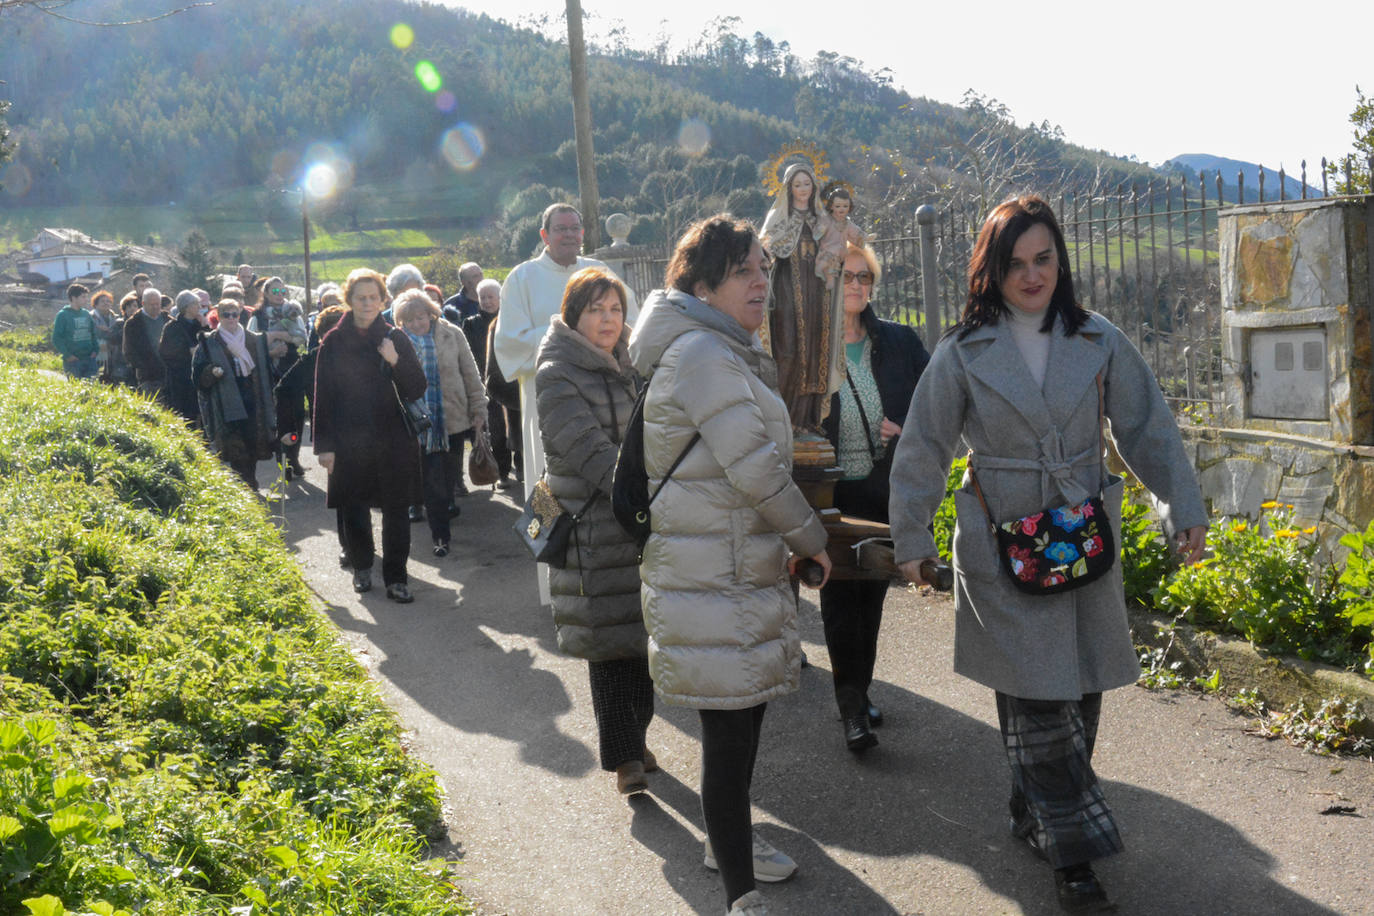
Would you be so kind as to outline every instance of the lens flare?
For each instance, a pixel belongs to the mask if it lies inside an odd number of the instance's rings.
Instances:
[[[434,64],[426,60],[417,62],[414,72],[417,79],[425,90],[432,93],[438,91],[442,86],[442,78]]]
[[[353,163],[339,145],[325,142],[314,142],[306,149],[303,159],[305,167],[300,185],[311,198],[320,199],[331,197],[352,184],[353,176]]]
[[[436,108],[440,111],[446,113],[450,113],[456,108],[457,100],[453,93],[448,90],[443,90],[436,94],[435,102]]]
[[[390,41],[397,48],[403,50],[408,48],[413,44],[414,38],[414,31],[408,24],[402,23],[397,23],[390,29]]]
[[[694,118],[688,118],[682,122],[678,136],[678,145],[685,154],[693,156],[703,155],[708,149],[710,144],[710,128],[701,120]]]
[[[307,194],[313,198],[320,199],[332,196],[338,186],[338,177],[332,167],[327,163],[319,163],[310,167],[305,174],[303,184]]]
[[[456,171],[471,171],[477,167],[485,151],[485,141],[479,129],[465,121],[445,132],[441,142],[441,151],[445,159]]]

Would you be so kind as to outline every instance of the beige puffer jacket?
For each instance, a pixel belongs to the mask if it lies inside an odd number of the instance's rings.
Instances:
[[[786,570],[788,550],[810,557],[825,548],[826,532],[790,476],[792,439],[788,409],[770,385],[777,375],[772,360],[756,346],[756,338],[725,314],[680,291],[655,291],[648,299],[630,341],[631,358],[638,371],[651,380],[645,403],[645,456],[650,492],[698,430],[701,436],[652,504],[652,530],[641,565],[643,612],[649,635],[649,662],[657,693],[668,703],[706,709],[747,709],[796,689],[799,683],[800,647],[795,604]]]
[[[445,433],[451,435],[471,429],[477,422],[486,420],[488,397],[470,347],[461,329],[440,317],[433,321],[433,332],[443,405]]]

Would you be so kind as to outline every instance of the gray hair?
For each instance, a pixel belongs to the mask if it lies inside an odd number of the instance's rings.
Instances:
[[[182,290],[177,294],[174,304],[174,309],[179,316],[186,308],[193,306],[200,307],[201,303],[199,295],[194,290]]]
[[[428,315],[432,320],[441,317],[440,308],[423,289],[411,289],[401,294],[391,303],[393,316],[397,325],[407,320],[414,312],[421,311]]]
[[[458,271],[458,277],[462,280],[466,274],[473,270],[481,271],[481,267],[476,261],[469,261],[461,265]]]
[[[480,296],[485,289],[495,288],[499,293],[501,286],[500,282],[492,278],[486,278],[477,285],[475,292]]]
[[[143,292],[139,303],[147,303],[151,298],[161,304],[162,297],[162,293],[154,287],[150,286]]]
[[[403,288],[412,283],[422,288],[425,282],[422,273],[414,264],[404,263],[393,268],[386,278],[386,285],[388,294],[393,297],[399,294]]]

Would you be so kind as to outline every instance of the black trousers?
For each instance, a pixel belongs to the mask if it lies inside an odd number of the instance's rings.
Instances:
[[[449,507],[454,491],[453,470],[455,466],[452,451],[425,453],[422,460],[424,506],[432,540],[448,542],[451,537]],[[455,434],[451,439],[460,437]]]
[[[494,456],[497,462],[499,473],[502,478],[508,477],[512,469],[512,452],[507,424],[507,410],[492,398],[488,404],[488,430]]]
[[[407,583],[407,564],[411,537],[407,505],[382,508],[382,566],[383,580],[386,585]],[[371,520],[371,510],[367,505],[350,504],[340,508],[344,547],[354,571],[371,569],[376,556]]]
[[[612,771],[621,764],[636,760],[643,761],[646,733],[654,714],[654,693],[647,660],[639,658],[592,661],[588,663],[590,690],[594,713],[598,728],[600,764],[603,770]]]
[[[740,710],[698,710],[702,726],[702,757],[701,800],[704,823],[725,889],[727,905],[754,889],[750,789],[766,703]]]
[[[836,703],[842,718],[856,717],[864,713],[868,705],[868,692],[872,681],[884,601],[889,583],[883,580],[832,580],[820,589],[820,608],[825,638],[831,662]]]

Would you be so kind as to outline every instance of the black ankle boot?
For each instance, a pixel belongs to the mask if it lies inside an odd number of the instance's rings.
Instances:
[[[1061,908],[1067,912],[1081,913],[1086,912],[1105,912],[1115,910],[1115,904],[1110,901],[1088,862],[1057,869],[1054,873],[1057,893]]]

